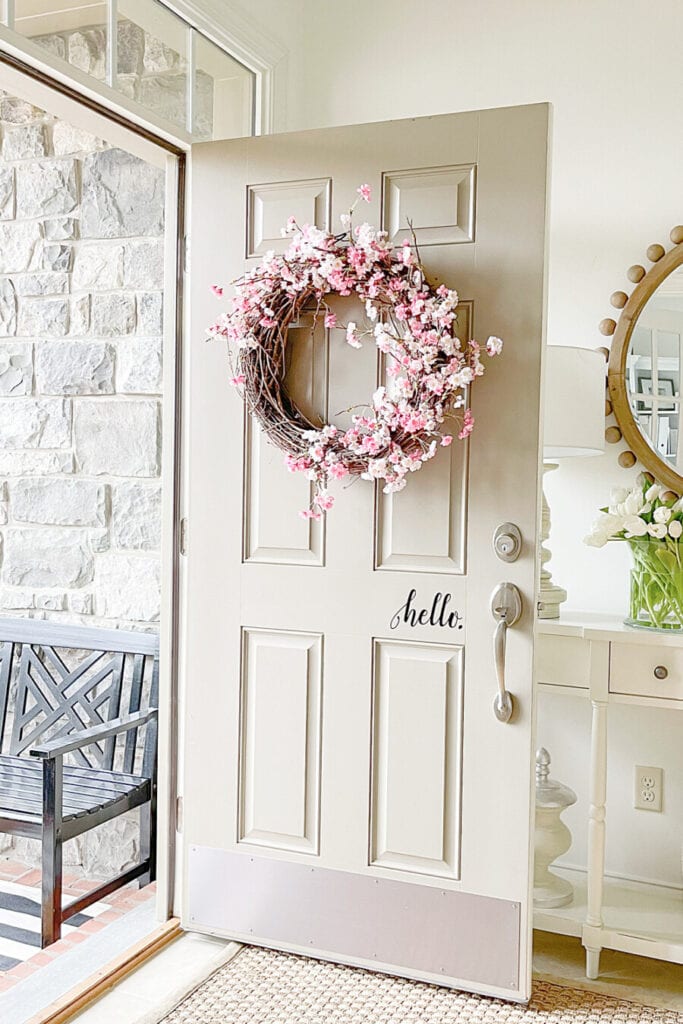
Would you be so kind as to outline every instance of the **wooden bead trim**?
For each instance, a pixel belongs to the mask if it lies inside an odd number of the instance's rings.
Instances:
[[[613,307],[622,310],[617,323],[609,317],[600,321],[599,330],[602,335],[613,335],[608,368],[608,397],[605,407],[605,416],[614,413],[618,426],[609,426],[604,434],[608,443],[615,443],[623,437],[630,449],[619,453],[618,465],[631,469],[638,461],[652,471],[653,477],[677,494],[683,493],[683,478],[652,449],[640,432],[628,399],[626,387],[626,365],[632,331],[643,308],[662,282],[674,270],[683,264],[683,225],[676,225],[669,234],[674,247],[668,253],[657,242],[647,248],[647,258],[653,265],[647,273],[642,265],[632,265],[627,272],[627,277],[635,286],[629,298],[623,291],[613,292],[610,301]]]

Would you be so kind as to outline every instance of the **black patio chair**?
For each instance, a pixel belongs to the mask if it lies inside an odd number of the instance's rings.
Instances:
[[[142,887],[156,878],[156,766],[157,762],[158,636],[148,633],[65,625],[58,622],[4,618],[0,619],[0,832],[42,840],[42,900],[41,947],[46,947],[60,938],[62,923],[136,878]],[[62,908],[62,849],[64,842],[139,806],[141,861]]]

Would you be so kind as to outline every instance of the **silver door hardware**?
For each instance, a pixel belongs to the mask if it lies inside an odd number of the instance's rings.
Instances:
[[[494,713],[497,719],[504,723],[509,722],[514,709],[514,699],[505,686],[506,631],[518,621],[522,613],[522,599],[519,589],[512,583],[506,582],[498,585],[491,596],[490,606],[493,617],[497,624],[494,634],[494,658],[498,684],[498,691],[494,699]]]
[[[522,536],[518,527],[514,523],[507,522],[498,526],[493,537],[493,544],[494,550],[499,559],[505,562],[513,562],[519,557],[522,547]]]
[[[665,680],[668,676],[668,671],[666,667],[660,665],[655,667],[654,672],[654,676],[659,680]]]

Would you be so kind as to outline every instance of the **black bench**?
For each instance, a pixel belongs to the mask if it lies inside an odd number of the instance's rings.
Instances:
[[[141,886],[156,878],[156,787],[158,671],[158,636],[146,633],[65,625],[57,622],[0,617],[0,832],[42,840],[42,907],[41,940],[42,948],[60,939],[62,923],[136,878]],[[141,862],[62,908],[62,843],[139,806]]]

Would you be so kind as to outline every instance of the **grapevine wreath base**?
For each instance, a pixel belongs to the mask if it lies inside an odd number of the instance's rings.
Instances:
[[[327,488],[328,481],[354,477],[384,481],[385,494],[405,488],[407,476],[434,457],[438,446],[450,446],[455,430],[460,441],[468,437],[475,423],[467,404],[468,388],[484,371],[479,343],[456,336],[458,293],[442,284],[436,289],[428,283],[413,240],[393,248],[384,233],[365,223],[353,229],[350,212],[342,217],[344,233],[335,235],[307,225],[300,228],[292,217],[282,233],[291,237],[291,245],[282,256],[269,251],[261,263],[238,280],[231,311],[222,314],[209,329],[209,336],[228,339],[234,385],[240,388],[248,408],[272,443],[285,453],[285,463],[291,472],[303,472],[315,485],[311,506],[300,513],[303,517],[318,519],[335,503]],[[313,331],[322,318],[325,328],[342,327],[348,345],[359,349],[367,338],[383,353],[388,385],[378,387],[368,405],[358,406],[349,429],[311,422],[292,401],[285,388],[288,329],[305,311],[313,310]],[[326,301],[331,295],[356,296],[365,303],[366,322],[340,324]],[[485,346],[490,357],[500,353],[501,340],[491,336]],[[369,185],[358,188],[360,198],[370,201]],[[220,297],[224,290],[216,285],[212,289]],[[447,432],[448,419],[457,425]]]

